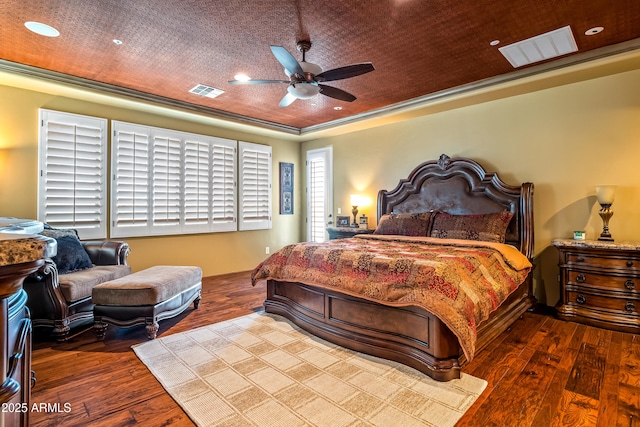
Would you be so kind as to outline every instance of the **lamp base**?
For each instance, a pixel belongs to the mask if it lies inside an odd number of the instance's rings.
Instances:
[[[614,241],[609,231],[609,221],[613,215],[613,211],[610,208],[611,204],[601,204],[601,208],[599,214],[602,219],[603,223],[603,229],[601,234],[598,240],[601,241]]]
[[[357,216],[358,212],[357,206],[352,206],[353,222],[350,226],[352,228],[358,228],[357,220]]]

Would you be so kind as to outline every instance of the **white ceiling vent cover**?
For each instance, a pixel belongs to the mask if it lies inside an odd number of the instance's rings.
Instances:
[[[197,95],[204,96],[211,98],[215,98],[225,92],[223,90],[208,86],[202,84],[198,84],[198,85],[191,89],[189,92]]]
[[[578,50],[576,43],[569,25],[565,27],[499,48],[499,50],[511,64],[515,68],[574,52]]]

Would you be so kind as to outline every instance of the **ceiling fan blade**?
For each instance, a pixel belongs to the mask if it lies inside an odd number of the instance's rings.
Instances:
[[[282,107],[286,107],[292,104],[297,98],[293,95],[291,93],[287,93],[282,99],[280,102],[279,106]]]
[[[273,54],[281,65],[292,75],[297,74],[300,76],[304,76],[304,72],[298,62],[284,47],[280,46],[274,46],[270,46],[270,47]]]
[[[333,69],[325,71],[315,76],[315,81],[332,81],[344,79],[353,77],[370,72],[375,70],[372,63],[362,63],[358,64],[355,64]]]
[[[317,84],[320,88],[320,93],[326,96],[336,99],[348,102],[351,102],[357,99],[355,96],[341,89],[321,84]]]
[[[240,80],[231,80],[227,82],[230,84],[263,84],[280,83],[284,83],[288,84],[291,82],[288,80],[246,80],[248,81]]]

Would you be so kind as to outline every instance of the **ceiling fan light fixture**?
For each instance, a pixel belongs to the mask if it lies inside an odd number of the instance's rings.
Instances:
[[[322,68],[316,64],[304,61],[299,61],[300,66],[305,73],[309,73],[315,76],[316,75],[322,73]],[[291,73],[286,69],[284,71],[287,76],[291,78]]]
[[[297,83],[288,85],[287,91],[292,95],[299,99],[309,99],[315,96],[320,92],[320,88],[316,85],[311,83]]]

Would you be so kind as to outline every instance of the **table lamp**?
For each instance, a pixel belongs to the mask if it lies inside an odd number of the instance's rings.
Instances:
[[[607,241],[614,241],[609,231],[609,221],[613,214],[613,212],[610,208],[614,200],[616,185],[602,185],[600,186],[596,186],[596,194],[598,202],[601,206],[599,214],[603,222],[603,230],[598,240]]]

